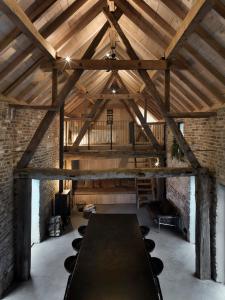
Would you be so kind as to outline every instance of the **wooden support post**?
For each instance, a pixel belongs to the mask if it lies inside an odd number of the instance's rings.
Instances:
[[[64,165],[64,105],[63,105],[60,110],[59,134],[59,168],[62,169],[63,169]],[[59,183],[59,192],[62,193],[64,188],[63,185],[63,180],[60,180]]]
[[[146,124],[147,122],[147,99],[145,96],[144,103],[144,117]]]
[[[170,112],[170,69],[166,69],[165,72],[165,108],[167,112]]]
[[[58,89],[58,70],[54,68],[52,70],[52,105],[54,105],[54,103],[55,103],[57,99]]]
[[[199,173],[196,177],[196,276],[200,279],[206,280],[211,278],[211,267],[210,234],[210,208],[212,197],[212,178],[207,173],[203,174]]]
[[[32,187],[31,184],[32,180],[28,178],[24,178],[22,179],[14,179],[14,184],[15,214],[16,225],[15,228],[16,239],[15,254],[16,259],[15,270],[15,278],[20,281],[24,281],[30,279],[31,251],[31,191]]]

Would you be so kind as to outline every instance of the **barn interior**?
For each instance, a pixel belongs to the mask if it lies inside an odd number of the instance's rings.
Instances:
[[[93,207],[97,213],[137,213],[139,223],[151,228],[147,236],[153,239],[156,245],[155,253],[163,259],[164,269],[159,278],[164,299],[206,299],[222,300],[225,296],[225,65],[225,0],[9,0],[0,0],[0,217],[0,298],[12,300],[43,299],[63,299],[68,277],[64,269],[64,259],[72,253],[71,240],[79,237],[78,226],[89,223],[84,208]],[[60,214],[64,228],[58,237],[49,237],[49,221]]]

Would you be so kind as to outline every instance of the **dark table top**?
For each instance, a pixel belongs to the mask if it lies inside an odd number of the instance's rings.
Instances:
[[[153,300],[158,299],[156,288],[154,282],[148,254],[145,249],[141,235],[137,218],[134,214],[95,214],[91,216],[72,277],[68,291],[68,300]]]

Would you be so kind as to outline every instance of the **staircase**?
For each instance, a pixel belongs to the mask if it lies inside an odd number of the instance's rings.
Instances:
[[[141,179],[141,178],[135,180],[136,194],[136,198],[137,208],[145,204],[147,204],[151,202],[156,200],[156,183],[155,178],[145,179]],[[134,158],[133,162],[135,168],[147,168],[151,167],[151,161],[147,158]]]

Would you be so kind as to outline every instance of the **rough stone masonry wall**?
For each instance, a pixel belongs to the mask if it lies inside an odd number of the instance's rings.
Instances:
[[[40,112],[36,110],[9,110],[7,103],[0,102],[0,297],[12,281],[14,274],[14,222],[13,218],[14,214],[13,195],[13,170],[26,147],[43,117],[45,112]],[[58,125],[58,120],[57,117],[51,126],[37,150],[29,166],[42,167],[58,167]],[[40,220],[45,221],[50,211],[51,203],[48,201],[54,196],[55,188],[56,190],[55,182],[46,181],[40,183],[41,189],[41,211]],[[45,233],[44,225],[41,228],[41,237],[42,239]]]
[[[217,116],[204,119],[192,119],[178,120],[180,121],[184,121],[184,136],[202,166],[209,168],[213,175],[215,184],[221,184],[225,186],[225,108],[222,108],[217,111]],[[175,205],[179,207],[181,210],[183,218],[183,225],[188,227],[190,196],[190,183],[189,178],[183,178],[179,177],[177,178],[173,178],[167,179],[167,197],[173,201]],[[216,213],[216,207],[217,199],[215,193],[214,202],[212,203],[211,218],[211,228],[212,250],[213,276],[215,279],[216,274],[215,259],[215,235]],[[187,162],[183,163],[171,159],[170,151],[173,137],[171,131],[168,129],[167,136],[167,143],[168,161],[167,159],[168,166],[188,166]]]

